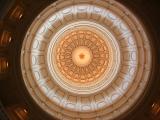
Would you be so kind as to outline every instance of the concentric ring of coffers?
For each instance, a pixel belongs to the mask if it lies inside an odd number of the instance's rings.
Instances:
[[[109,85],[114,79],[118,72],[120,67],[120,49],[114,37],[108,30],[101,26],[93,22],[85,21],[77,21],[79,22],[74,22],[65,26],[55,34],[50,43],[48,50],[47,61],[48,59],[48,67],[51,73],[52,77],[57,84],[67,91],[71,92],[71,93],[83,95],[88,95],[92,93],[95,93],[103,89]],[[107,50],[102,53],[101,52],[102,57],[99,56],[98,61],[94,62],[94,68],[100,67],[101,68],[97,71],[93,70],[92,77],[90,82],[83,83],[79,81],[78,82],[70,81],[74,79],[75,78],[69,78],[65,77],[68,75],[62,70],[58,70],[60,65],[58,60],[57,62],[57,57],[59,56],[59,52],[57,55],[57,50],[59,46],[58,42],[62,42],[63,37],[64,37],[70,34],[70,32],[74,31],[74,32],[78,30],[91,30],[97,32],[93,34],[97,37],[101,35],[101,45],[99,41],[99,43],[94,43],[96,46],[99,45],[99,49],[100,51],[103,45],[105,50],[106,49]],[[92,50],[94,51],[92,52],[94,56],[101,53],[99,51],[96,54],[96,50]],[[101,67],[95,63],[101,63]],[[63,64],[63,68],[65,68],[65,64]],[[72,65],[74,61],[72,60],[71,59]],[[95,57],[93,61],[97,60],[95,59]],[[91,70],[90,66],[86,66],[90,68]],[[108,50],[109,54],[107,52]],[[80,77],[79,80],[81,80]],[[87,81],[87,80],[88,79],[84,80]]]
[[[39,15],[34,21],[28,30],[23,43],[21,55],[21,65],[22,73],[26,87],[31,95],[38,105],[48,113],[53,116],[59,119],[67,119],[71,120],[80,119],[90,119],[94,120],[99,119],[101,120],[114,119],[121,115],[132,108],[134,104],[138,101],[142,94],[143,94],[148,82],[151,69],[151,50],[149,41],[145,33],[145,31],[138,20],[129,10],[119,3],[113,0],[109,1],[105,0],[94,1],[90,0],[72,0],[74,1],[66,0],[60,0],[55,2],[49,6],[42,12]],[[111,81],[109,85],[100,90],[96,90],[96,92],[85,95],[85,94],[72,93],[69,88],[63,88],[56,80],[60,80],[61,76],[53,76],[53,71],[50,66],[51,60],[49,56],[50,46],[53,40],[54,36],[66,26],[73,23],[79,21],[86,21],[97,24],[104,27],[113,36],[117,43],[119,49],[113,50],[113,57],[115,53],[120,54],[120,56],[117,56],[117,60],[120,58],[120,66],[118,72]],[[113,64],[118,61],[113,61]]]
[[[87,30],[84,28],[80,28],[79,30],[75,30],[71,32],[67,33],[67,34],[63,40],[61,40],[56,50],[53,50],[53,52],[56,51],[55,55],[56,59],[58,66],[60,70],[60,72],[64,73],[65,76],[69,78],[68,79],[74,81],[72,82],[82,83],[82,85],[88,82],[91,82],[95,80],[104,72],[108,65],[109,57],[109,52],[105,42],[103,41],[101,37],[96,34],[96,33],[89,30]]]

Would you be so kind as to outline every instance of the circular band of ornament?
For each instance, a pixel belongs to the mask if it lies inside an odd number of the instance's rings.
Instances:
[[[85,21],[77,21],[79,22],[74,22],[68,25],[67,25],[56,33],[52,39],[49,46],[48,51],[48,66],[50,70],[52,77],[57,83],[60,86],[68,91],[72,93],[79,94],[88,94],[95,93],[105,88],[106,87],[113,81],[119,70],[120,62],[120,49],[118,44],[117,43],[115,38],[108,30],[101,26],[93,22]],[[73,59],[73,55],[78,54],[83,49],[87,50],[89,55],[93,57],[89,59],[91,59],[89,65],[84,66],[81,65],[79,66],[75,64],[75,59]],[[77,49],[80,50],[80,51],[77,51]],[[84,38],[80,38],[81,37],[85,37]],[[79,63],[76,64],[80,64],[80,61]],[[85,54],[85,52],[82,53]],[[90,32],[93,31],[95,32]],[[79,39],[77,36],[78,35]]]
[[[151,69],[151,64],[152,60],[150,44],[145,32],[138,19],[129,10],[119,3],[113,0],[101,0],[97,1],[89,0],[59,0],[49,6],[43,11],[39,15],[30,26],[23,42],[21,56],[21,66],[23,78],[27,89],[30,94],[39,106],[51,115],[59,119],[73,120],[82,119],[103,120],[114,119],[126,112],[130,110],[143,94],[148,82]],[[88,66],[91,64],[95,66],[93,72],[89,72]],[[94,62],[94,60],[104,58],[100,61]],[[82,39],[76,39],[76,37],[80,37],[82,33]],[[75,65],[70,68],[69,65]],[[86,39],[89,34],[90,38]],[[69,59],[69,63],[65,62]],[[96,59],[93,57],[98,56]],[[79,79],[75,76],[78,75]],[[92,48],[92,47],[94,47],[94,52]],[[81,72],[76,72],[81,70]]]
[[[96,80],[96,78],[100,76],[108,66],[108,60],[110,59],[108,54],[108,49],[105,44],[100,37],[96,35],[97,34],[83,28],[82,30],[82,28],[78,30],[74,30],[73,32],[67,34],[63,41],[62,40],[57,49],[57,51],[54,57],[57,57],[57,61],[58,67],[59,67],[61,72],[63,71],[63,72],[68,78],[69,79],[73,81],[82,83],[82,85],[87,82],[92,82],[90,81]]]

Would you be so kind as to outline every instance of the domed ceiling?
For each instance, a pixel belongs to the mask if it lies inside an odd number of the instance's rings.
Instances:
[[[59,119],[70,120],[106,120],[115,119],[130,110],[139,100],[143,94],[149,80],[151,68],[151,60],[152,58],[150,44],[144,29],[140,22],[132,12],[131,12],[124,6],[118,2],[113,0],[59,0],[50,5],[43,11],[39,14],[29,28],[24,40],[21,52],[21,66],[23,78],[28,91],[32,97],[40,107],[50,115]]]

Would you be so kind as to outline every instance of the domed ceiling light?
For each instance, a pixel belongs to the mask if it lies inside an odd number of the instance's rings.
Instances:
[[[42,12],[38,16],[27,31],[22,47],[21,56],[21,65],[22,73],[26,87],[33,98],[40,107],[52,116],[53,116],[59,119],[70,119],[68,120],[83,119],[102,120],[115,119],[131,109],[135,103],[137,103],[144,92],[148,82],[151,69],[151,50],[149,41],[143,28],[137,18],[125,7],[116,1],[112,0],[101,0],[97,1],[89,0],[59,0],[49,6]]]

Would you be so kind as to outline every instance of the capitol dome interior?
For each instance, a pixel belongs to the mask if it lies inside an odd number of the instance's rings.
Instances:
[[[70,0],[0,0],[0,120],[160,120],[160,66],[160,23],[160,2],[157,0]]]

